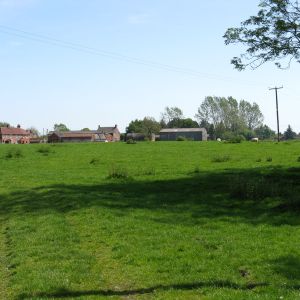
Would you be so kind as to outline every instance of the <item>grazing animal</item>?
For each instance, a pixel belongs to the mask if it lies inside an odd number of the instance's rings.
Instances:
[[[220,142],[222,141],[221,138],[217,138],[217,141]]]
[[[252,138],[251,141],[254,142],[258,142],[259,140],[259,138]]]

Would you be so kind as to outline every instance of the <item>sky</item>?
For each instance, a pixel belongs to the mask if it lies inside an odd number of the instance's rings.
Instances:
[[[283,133],[289,123],[296,132],[300,132],[300,91],[299,78],[300,64],[294,62],[288,70],[280,70],[271,62],[255,70],[236,71],[230,63],[231,58],[243,52],[243,48],[238,45],[225,46],[223,36],[227,28],[239,26],[240,22],[257,12],[258,0],[245,1],[237,0],[150,0],[0,0],[0,121],[5,121],[14,126],[18,124],[25,128],[33,126],[41,130],[52,130],[55,123],[64,123],[71,129],[76,130],[84,128],[96,129],[98,125],[105,126],[113,126],[117,124],[122,133],[131,120],[151,116],[158,119],[166,106],[176,106],[182,109],[186,117],[194,118],[198,108],[206,96],[227,96],[258,103],[265,118],[265,123],[276,130],[275,92],[268,89],[275,86],[283,86],[279,93],[280,129]]]

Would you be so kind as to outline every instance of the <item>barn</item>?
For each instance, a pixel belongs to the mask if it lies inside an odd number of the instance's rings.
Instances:
[[[65,132],[57,131],[53,131],[48,134],[48,143],[69,142],[109,142],[120,141],[120,133],[116,125],[113,127],[101,127],[99,126],[97,130],[83,131],[63,131]]]
[[[160,140],[163,141],[175,141],[180,137],[187,138],[185,139],[196,141],[207,141],[207,132],[205,128],[165,128],[160,131]]]

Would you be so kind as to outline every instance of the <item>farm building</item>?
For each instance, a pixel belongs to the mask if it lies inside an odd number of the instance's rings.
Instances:
[[[28,130],[22,129],[19,124],[17,127],[17,128],[6,126],[8,127],[0,127],[0,141],[1,143],[10,144],[29,144],[30,142],[31,132]]]
[[[151,134],[150,138],[144,134],[142,133],[127,133],[126,136],[126,141],[130,140],[131,139],[135,141],[144,141],[146,140],[155,141],[156,137],[155,138],[155,134]]]
[[[60,132],[56,131],[54,132],[50,132],[48,135],[48,142],[50,143],[65,142],[111,142],[120,141],[120,133],[117,127],[117,125],[113,126],[115,127],[101,127],[99,126],[97,130],[85,131],[70,131]]]
[[[160,132],[160,140],[163,141],[176,141],[179,137],[183,137],[190,140],[199,141],[207,141],[207,132],[205,128],[165,128],[167,129],[162,129]]]

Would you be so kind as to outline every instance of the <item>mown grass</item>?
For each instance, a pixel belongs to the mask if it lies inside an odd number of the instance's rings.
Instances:
[[[39,145],[0,145],[0,299],[252,299],[300,299],[300,164],[298,160],[300,153],[300,143],[281,144],[265,143],[254,144],[245,142],[241,144],[203,143],[192,142],[150,143],[144,142],[132,146],[125,143],[105,144],[68,144],[48,145],[44,148]],[[23,155],[6,158],[6,153],[16,153],[20,150]]]

